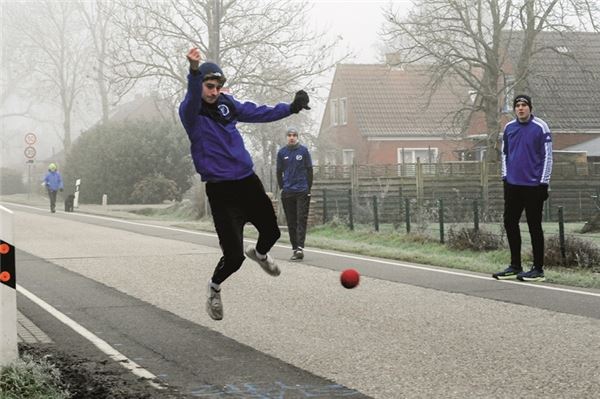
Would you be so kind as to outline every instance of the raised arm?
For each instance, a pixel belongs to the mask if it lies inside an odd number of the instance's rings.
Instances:
[[[199,73],[199,67],[201,59],[200,52],[198,48],[191,48],[186,55],[189,65],[190,72],[188,75],[188,86],[186,95],[180,106],[179,111],[180,118],[185,129],[189,132],[192,128],[201,105],[202,93],[202,84],[201,77]]]

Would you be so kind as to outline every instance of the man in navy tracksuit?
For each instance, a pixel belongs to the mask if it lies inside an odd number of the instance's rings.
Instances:
[[[526,95],[517,95],[513,101],[516,118],[507,124],[504,129],[502,151],[502,176],[504,183],[504,223],[511,254],[511,264],[503,271],[493,274],[495,279],[505,279],[516,278],[522,281],[541,281],[545,279],[543,270],[544,254],[544,237],[542,227],[542,219],[543,203],[548,197],[548,187],[552,170],[552,141],[550,129],[546,123],[532,114],[532,102],[530,97]],[[521,241],[519,221],[524,209],[532,243],[533,259],[533,267],[528,271],[523,271],[521,263]]]
[[[313,170],[311,157],[307,148],[298,142],[298,130],[290,127],[287,131],[287,145],[278,150],[276,172],[279,188],[282,189],[281,199],[286,217],[289,235],[293,253],[291,260],[296,261],[302,260],[304,256],[303,252],[305,240],[313,175]]]
[[[179,110],[180,118],[191,142],[191,153],[196,170],[206,184],[206,190],[223,255],[220,259],[208,284],[207,313],[215,320],[222,320],[223,308],[220,295],[220,284],[240,268],[245,258],[244,254],[259,264],[271,276],[278,276],[281,272],[269,252],[281,235],[272,204],[259,178],[254,172],[252,159],[236,126],[237,122],[269,122],[279,120],[308,107],[309,97],[305,91],[298,91],[292,103],[280,103],[273,107],[238,101],[232,96],[220,92],[226,79],[220,67],[208,61],[200,65],[200,51],[196,48],[191,48],[187,55],[190,67],[188,78],[188,90]],[[243,228],[248,221],[260,232],[256,246],[243,247]]]

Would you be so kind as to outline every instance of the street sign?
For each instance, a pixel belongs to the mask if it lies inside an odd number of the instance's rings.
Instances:
[[[36,153],[36,152],[35,148],[31,146],[27,146],[24,151],[25,158],[32,159],[35,157]]]
[[[25,136],[25,142],[30,146],[36,143],[37,139],[36,135],[33,133],[27,133]]]

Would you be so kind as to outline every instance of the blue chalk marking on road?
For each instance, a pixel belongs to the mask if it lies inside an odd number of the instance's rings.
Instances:
[[[224,386],[210,385],[204,385],[194,388],[190,393],[193,397],[216,398],[235,397],[237,396],[260,399],[283,399],[287,397],[320,398],[352,397],[363,394],[357,391],[338,384],[314,385],[288,385],[277,380],[274,384],[258,383],[228,384]]]

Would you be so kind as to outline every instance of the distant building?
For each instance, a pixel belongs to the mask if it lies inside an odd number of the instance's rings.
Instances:
[[[582,151],[586,153],[587,160],[593,162],[600,162],[600,137],[578,144],[564,148],[565,151]]]
[[[133,100],[119,105],[110,113],[109,120],[112,122],[118,122],[138,120],[151,121],[173,120],[176,115],[175,113],[176,107],[166,99],[160,99],[156,93],[152,93],[148,95],[137,94]]]
[[[562,149],[592,140],[600,136],[600,33],[584,32],[540,32],[535,45],[535,50],[526,84],[533,99],[533,112],[548,123],[553,133],[553,148]],[[512,39],[508,54],[509,62],[516,62],[516,58],[521,50],[522,41]],[[512,97],[516,94],[508,90],[505,94],[505,111],[512,112]],[[509,81],[515,78],[509,72],[513,69],[511,65],[506,67],[507,72],[506,79]]]

